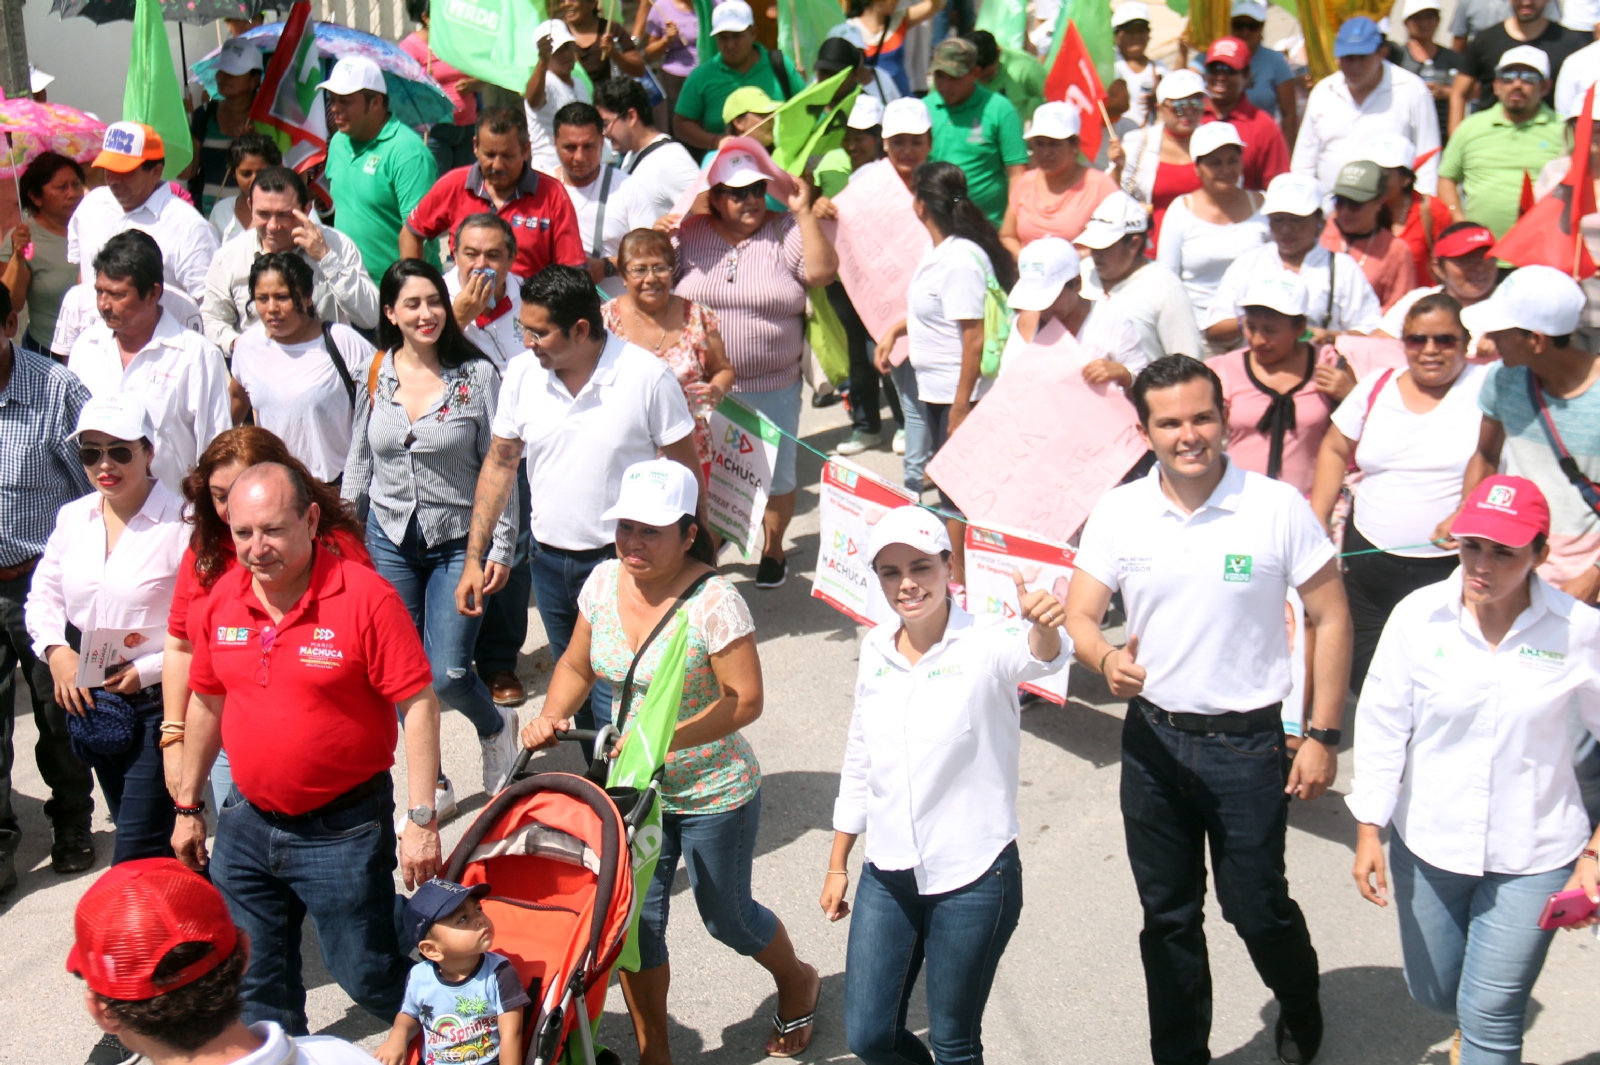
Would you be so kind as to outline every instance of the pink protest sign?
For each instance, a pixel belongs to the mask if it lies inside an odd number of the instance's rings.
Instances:
[[[839,276],[868,333],[876,339],[906,316],[908,286],[923,254],[932,244],[926,230],[913,211],[911,194],[886,158],[863,168],[834,200],[839,212],[833,239],[839,256]],[[908,354],[904,338],[897,343],[891,360],[898,366]]]
[[[1335,350],[1345,358],[1359,381],[1385,369],[1405,370],[1408,366],[1401,342],[1396,339],[1378,336],[1341,335],[1335,338]]]
[[[975,523],[1000,523],[1050,541],[1065,543],[1076,533],[1101,495],[1120,480],[1148,450],[1140,436],[1134,409],[1119,387],[1107,384],[1090,386],[1082,379],[1077,342],[1064,331],[1052,345],[1030,344],[1002,373],[996,383],[928,465],[927,473]]]

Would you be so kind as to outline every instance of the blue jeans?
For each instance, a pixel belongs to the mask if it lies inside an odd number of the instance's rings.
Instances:
[[[925,485],[923,472],[934,451],[931,430],[924,418],[922,406],[919,400],[914,370],[908,360],[891,369],[890,378],[899,395],[900,404],[904,419],[905,447],[903,458],[903,484],[909,490],[920,493]]]
[[[1586,730],[1575,751],[1575,769],[1583,802],[1592,827],[1600,826],[1600,743]]]
[[[770,945],[779,925],[776,915],[752,898],[751,873],[760,816],[760,790],[744,805],[719,815],[664,814],[662,820],[662,850],[639,915],[640,970],[656,968],[668,962],[666,937],[671,891],[680,856],[687,867],[692,892],[705,929],[717,940],[745,957],[758,954]]]
[[[317,818],[291,822],[269,817],[245,802],[236,787],[219,812],[210,868],[211,879],[223,894],[235,923],[249,935],[251,954],[241,987],[246,1024],[272,1020],[294,1036],[307,1033],[301,953],[301,924],[311,916],[328,970],[352,1000],[385,1023],[391,1023],[400,1006],[409,965],[396,929],[397,901],[392,877],[397,864],[393,792],[388,786],[347,810]]]
[[[167,789],[159,744],[162,715],[161,688],[157,684],[126,698],[140,715],[135,729],[131,748],[117,755],[91,754],[90,763],[105,795],[110,816],[116,828],[112,865],[142,858],[174,857],[171,842],[175,819],[173,801]]]
[[[972,0],[953,0],[934,16],[931,27],[931,42],[934,46],[949,36],[966,36],[972,32],[975,20],[974,6]]]
[[[474,646],[483,618],[462,616],[456,609],[455,590],[467,558],[465,537],[429,547],[425,545],[414,517],[400,545],[389,540],[375,519],[367,525],[367,546],[377,572],[390,582],[400,594],[423,641],[432,671],[434,688],[442,703],[465,714],[483,739],[500,733],[505,723],[485,684],[471,668]]]
[[[553,659],[559,662],[571,640],[579,615],[578,596],[590,573],[604,561],[615,556],[615,545],[584,551],[571,551],[543,546],[534,541],[532,547],[531,572],[535,601],[548,638]],[[597,680],[591,692],[588,708],[579,710],[574,721],[576,727],[586,729],[602,727],[612,721],[612,689],[607,681]]]
[[[530,564],[531,548],[530,516],[531,500],[524,459],[519,465],[517,477],[519,489],[519,523],[510,575],[504,588],[486,600],[474,654],[480,676],[489,677],[498,672],[516,672],[517,660],[527,633],[532,584]]]
[[[1258,973],[1290,1017],[1303,1014],[1318,1004],[1319,965],[1302,912],[1289,893],[1284,860],[1287,820],[1285,741],[1280,716],[1272,711],[1269,724],[1247,732],[1191,732],[1157,720],[1151,703],[1136,697],[1130,704],[1122,734],[1121,804],[1127,850],[1145,919],[1139,942],[1146,980],[1152,1057],[1156,1065],[1206,1065],[1210,1060],[1208,1042],[1212,1013],[1212,987],[1203,922],[1208,844],[1221,914],[1242,938]]]
[[[1461,1031],[1461,1065],[1520,1065],[1526,1006],[1555,932],[1541,931],[1536,924],[1549,895],[1562,889],[1571,874],[1572,865],[1533,875],[1489,874],[1475,877],[1435,868],[1414,855],[1396,832],[1391,834],[1390,863],[1408,989],[1419,1004],[1456,1021]]]
[[[864,863],[852,914],[847,953],[844,1011],[848,1048],[867,1065],[958,1065],[983,1063],[982,1018],[998,965],[1019,920],[1023,900],[1020,858],[1015,842],[1008,844],[979,878],[953,891],[934,895],[919,895],[913,870],[885,871]],[[909,1000],[925,962],[930,1051],[906,1026]]]

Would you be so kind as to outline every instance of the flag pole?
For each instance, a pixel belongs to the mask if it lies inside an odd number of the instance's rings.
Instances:
[[[1107,110],[1102,99],[1097,99],[1096,101],[1099,112],[1108,133],[1112,140],[1120,142],[1120,138],[1116,136],[1114,129]]]
[[[19,212],[19,224],[25,223],[26,217],[20,193],[20,176],[18,163],[21,161],[15,157],[15,149],[11,132],[6,130],[5,135],[8,153],[11,158],[14,175],[12,179],[13,188],[16,195]]]

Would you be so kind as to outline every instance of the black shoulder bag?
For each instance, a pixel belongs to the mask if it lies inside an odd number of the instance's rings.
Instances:
[[[1542,422],[1557,457],[1561,470],[1591,510],[1600,516],[1600,488],[1579,469],[1576,461],[1568,451],[1561,439],[1542,395],[1542,390],[1534,374],[1530,370],[1527,375],[1529,397]]]
[[[323,346],[337,373],[346,391],[352,412],[356,406],[357,387],[342,356],[338,350],[332,336],[332,323],[324,322],[322,328]]]

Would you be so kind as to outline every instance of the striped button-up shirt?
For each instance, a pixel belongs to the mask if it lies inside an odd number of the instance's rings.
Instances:
[[[444,390],[419,419],[412,421],[403,405],[394,399],[399,385],[392,352],[384,354],[370,415],[358,408],[341,489],[344,498],[358,503],[365,496],[370,502],[370,521],[376,521],[390,542],[400,545],[414,516],[424,543],[430,547],[468,536],[478,475],[492,443],[491,425],[498,403],[500,376],[488,358],[472,360],[442,372]],[[496,528],[486,560],[510,565],[517,531],[518,493],[515,486]]]
[[[77,457],[75,445],[66,438],[75,430],[78,416],[90,393],[78,378],[56,363],[14,345],[10,346],[12,365],[9,381],[0,392],[0,568],[10,568],[41,554],[55,523],[60,506],[92,490]]]

